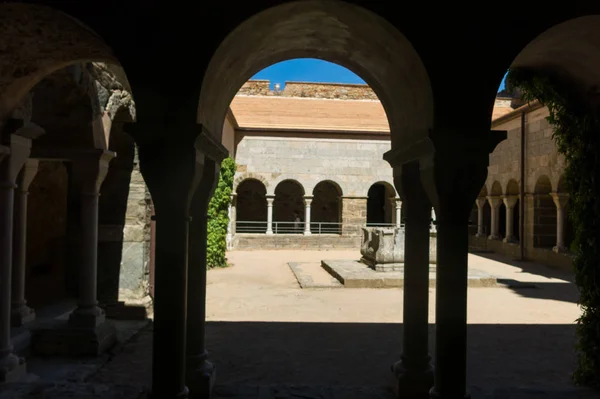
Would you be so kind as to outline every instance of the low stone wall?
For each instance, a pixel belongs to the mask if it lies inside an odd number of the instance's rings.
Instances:
[[[247,234],[236,234],[233,238],[233,250],[254,250],[277,249],[312,249],[329,250],[346,249],[350,248],[360,250],[361,236],[322,235],[316,235],[306,236],[297,234],[275,235]]]

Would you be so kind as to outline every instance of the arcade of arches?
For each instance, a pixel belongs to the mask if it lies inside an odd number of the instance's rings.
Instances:
[[[313,218],[341,221],[342,237],[366,223],[393,220],[396,214],[386,202],[393,186],[401,199],[406,227],[406,259],[404,299],[402,342],[385,350],[403,355],[392,368],[398,397],[467,398],[467,283],[468,221],[475,201],[479,206],[479,235],[487,234],[486,245],[504,244],[507,252],[518,238],[527,257],[562,256],[570,237],[560,170],[565,161],[556,154],[542,106],[526,105],[490,121],[499,83],[509,67],[556,69],[587,92],[599,85],[599,4],[558,3],[541,14],[537,5],[525,5],[516,13],[508,7],[475,20],[459,7],[417,2],[400,14],[392,3],[343,1],[252,1],[233,8],[228,2],[183,2],[176,7],[161,7],[136,1],[122,2],[116,7],[92,0],[85,3],[50,1],[1,3],[0,114],[0,381],[17,381],[26,375],[27,362],[13,345],[16,332],[27,330],[36,317],[32,305],[40,306],[68,296],[77,298],[68,315],[32,332],[31,351],[51,355],[96,355],[106,351],[117,339],[110,311],[119,308],[122,291],[147,293],[130,281],[131,273],[144,274],[150,260],[154,265],[152,392],[154,398],[208,397],[216,374],[205,347],[206,245],[189,245],[206,239],[206,211],[222,158],[233,153],[238,163],[235,192],[248,200],[240,212],[251,221],[265,222],[265,237],[277,222],[301,223],[303,232],[313,233]],[[245,128],[241,112],[234,117],[237,92],[249,78],[269,64],[291,58],[308,56],[334,61],[360,74],[380,100],[330,101],[343,111],[334,128],[309,124],[330,116],[328,105],[303,120],[310,128],[298,131],[299,124]],[[437,238],[435,348],[432,362],[428,340],[428,272],[429,233],[432,206],[436,212]],[[280,98],[291,110],[299,110],[318,99]],[[456,90],[456,82],[478,82],[467,90]],[[277,156],[283,142],[294,156]],[[325,162],[332,151],[345,163]],[[194,51],[181,51],[181,46],[191,42]],[[432,25],[444,35],[430,36]],[[313,168],[312,156],[325,160]],[[147,235],[156,238],[149,252]],[[151,195],[154,219],[148,218]],[[519,214],[519,235],[514,229]]]

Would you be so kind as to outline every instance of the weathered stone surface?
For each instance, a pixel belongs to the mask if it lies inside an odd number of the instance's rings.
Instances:
[[[115,326],[112,322],[106,321],[94,328],[73,328],[62,320],[56,320],[36,326],[32,331],[31,346],[31,352],[37,355],[70,356],[96,356],[108,350],[116,343],[117,333]]]
[[[296,262],[289,262],[288,265],[296,278],[301,288],[341,288],[342,286],[340,282],[334,277],[328,274],[325,279],[322,278],[327,272],[320,267],[320,265],[303,262],[302,263]],[[313,266],[318,266],[316,270]]]
[[[354,248],[358,249],[360,246],[360,237],[357,236],[349,237],[337,235],[316,235],[306,236],[299,234],[266,235],[256,234],[238,234],[233,237],[233,245],[235,249],[244,250],[288,249],[310,249],[333,250],[344,248]]]
[[[286,97],[305,97],[316,98],[364,100],[362,99],[379,100],[374,91],[366,84],[350,84],[328,83],[298,82],[286,82],[284,87],[283,82],[279,82],[283,87],[279,92],[270,89],[270,80],[250,80],[243,85],[238,92],[238,94],[245,95],[254,95],[269,96],[280,95]]]

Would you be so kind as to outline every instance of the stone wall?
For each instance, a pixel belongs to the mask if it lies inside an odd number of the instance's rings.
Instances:
[[[127,302],[131,301],[135,302],[149,294],[149,270],[150,252],[151,200],[149,192],[139,169],[139,163],[136,151],[127,201],[126,217],[123,232],[123,245],[119,286],[119,300]]]
[[[342,202],[342,229],[343,227],[342,235],[347,236],[361,236],[362,234],[361,227],[367,224],[367,197],[343,197]]]
[[[329,83],[297,82],[285,82],[282,88],[279,92],[270,89],[270,80],[250,80],[241,87],[238,94],[249,95],[272,96],[278,95],[286,97],[303,97],[332,99],[351,100],[379,100],[374,91],[366,84],[351,84]]]
[[[266,132],[263,136],[248,135],[238,132],[239,138],[236,153],[237,172],[235,177],[234,191],[239,183],[248,178],[258,179],[266,185],[267,194],[273,195],[278,184],[284,180],[292,179],[300,183],[307,195],[312,195],[316,185],[323,181],[332,181],[339,187],[343,196],[366,197],[369,189],[374,183],[382,181],[392,185],[393,177],[392,169],[388,163],[382,159],[383,154],[390,149],[391,145],[389,140],[366,140],[287,137],[278,137]]]

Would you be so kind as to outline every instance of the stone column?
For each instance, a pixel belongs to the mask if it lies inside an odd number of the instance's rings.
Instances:
[[[557,208],[557,239],[556,246],[553,247],[553,251],[559,253],[567,251],[564,240],[564,232],[565,210],[568,200],[568,194],[554,192],[549,194],[551,195]]]
[[[428,351],[429,277],[429,259],[431,203],[421,183],[419,165],[415,162],[394,168],[394,180],[396,188],[402,195],[406,212],[405,222],[404,265],[403,314],[403,342],[401,359],[391,367],[396,379],[394,386],[397,398],[417,398],[426,396],[433,384],[433,369],[430,363],[431,358]]]
[[[220,163],[227,154],[227,150],[215,140],[203,133],[206,139],[203,146],[199,150],[205,153],[198,158],[204,158],[203,166],[198,172],[201,176],[199,185],[193,197],[191,208],[192,221],[190,225],[189,238],[188,299],[187,320],[186,383],[190,390],[191,398],[209,398],[216,376],[215,367],[208,360],[208,354],[205,345],[206,297],[207,271],[207,212],[209,203],[219,179]]]
[[[434,233],[437,231],[436,223],[436,218],[435,209],[431,207],[430,220],[431,227],[430,230],[433,234]]]
[[[513,222],[514,208],[519,197],[516,195],[511,195],[509,196],[503,196],[503,201],[506,208],[506,233],[505,237],[503,241],[507,243],[515,241],[514,234],[514,226]]]
[[[140,168],[153,200],[156,226],[153,341],[152,348],[152,398],[187,398],[189,393],[186,383],[186,355],[188,310],[188,272],[190,205],[200,179],[203,166],[203,160],[196,148],[196,141],[202,127],[194,123],[186,123],[177,118],[173,119],[163,115],[164,119],[133,123],[129,128],[138,138]]]
[[[25,297],[26,248],[27,238],[27,203],[30,185],[38,171],[38,160],[30,159],[25,164],[18,176],[17,189],[15,193],[15,204],[13,234],[14,234],[13,245],[13,265],[12,288],[12,315],[11,313],[12,326],[18,327],[35,319],[35,314],[34,310],[28,307]]]
[[[431,166],[427,171],[422,173],[427,192],[436,210],[437,220],[436,308],[435,347],[435,373],[434,386],[430,394],[431,398],[440,399],[457,399],[470,397],[467,387],[467,318],[468,256],[468,223],[473,205],[487,177],[489,154],[501,140],[506,139],[506,132],[480,130],[473,126],[462,126],[436,134],[435,154],[431,156]],[[464,129],[472,130],[467,137],[463,136]]]
[[[390,197],[390,202],[392,206],[392,210],[393,208],[395,210],[393,222],[397,228],[401,227],[402,222],[401,217],[402,205],[402,201],[400,198]]]
[[[105,321],[104,311],[98,306],[97,295],[97,270],[98,248],[98,206],[101,186],[108,171],[109,163],[116,155],[112,152],[101,150],[95,150],[88,153],[78,154],[73,161],[73,176],[75,183],[81,191],[81,255],[79,271],[79,289],[78,306],[71,314],[69,318],[69,324],[75,328],[94,329]]]
[[[13,212],[15,183],[19,172],[29,157],[31,148],[31,140],[12,134],[7,143],[10,147],[10,155],[4,156],[0,165],[0,382],[9,382],[16,381],[26,374],[25,361],[12,353],[13,348],[11,342],[11,298],[13,231]],[[6,147],[2,147],[4,155]]]
[[[311,235],[311,204],[313,197],[314,196],[304,196],[305,212],[305,221],[304,223],[305,227],[304,231],[304,235]]]
[[[275,197],[274,195],[268,195],[266,196],[267,204],[267,227],[266,234],[268,235],[272,235],[273,233],[272,224],[273,226],[273,204]]]
[[[501,198],[497,196],[489,196],[487,197],[491,210],[491,230],[490,234],[488,238],[490,240],[496,240],[501,238],[499,235],[499,207],[501,203]]]
[[[476,203],[478,210],[478,219],[477,232],[476,236],[479,237],[485,237],[484,220],[484,216],[483,212],[484,210],[484,206],[487,200],[486,198],[481,197],[476,199]]]

